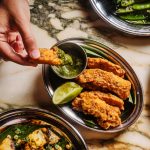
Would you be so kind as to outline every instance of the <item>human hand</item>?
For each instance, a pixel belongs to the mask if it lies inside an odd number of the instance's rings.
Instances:
[[[40,57],[40,54],[38,49],[34,38],[31,32],[30,21],[30,16],[29,5],[27,0],[2,0],[0,3],[0,19],[1,17],[0,26],[0,54],[5,60],[9,60],[19,64],[24,65],[35,66],[36,64],[31,63],[27,61],[27,57],[30,57],[34,59]]]

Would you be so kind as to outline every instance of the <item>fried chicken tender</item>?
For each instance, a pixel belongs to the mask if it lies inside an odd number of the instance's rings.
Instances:
[[[105,59],[99,58],[88,58],[88,65],[87,63],[88,68],[93,69],[97,68],[98,70],[98,68],[106,71],[114,73],[114,74],[119,76],[123,78],[124,78],[125,72],[125,70],[120,67],[120,66],[109,61]]]
[[[29,61],[34,63],[41,64],[57,65],[61,65],[63,63],[61,59],[59,57],[59,53],[57,47],[52,48],[54,49],[41,48],[39,49],[40,53],[40,57],[37,59],[30,59]]]
[[[72,103],[73,109],[78,110],[76,111],[81,111],[85,114],[93,115],[93,116],[97,118],[98,123],[102,128],[106,129],[119,126],[121,123],[120,115],[121,113],[118,107],[112,106],[111,106],[104,101],[103,101],[97,97],[89,97],[82,94],[80,94],[79,97],[75,98],[73,102]]]
[[[99,69],[87,69],[83,71],[83,73],[78,76],[77,81],[80,85],[88,89],[97,90],[107,90],[114,93],[120,97],[121,99],[125,99],[129,97],[130,93],[131,85],[130,81],[123,79],[122,78],[118,76],[113,74],[114,73],[109,72]]]
[[[104,101],[108,104],[114,106],[116,106],[120,108],[120,110],[124,110],[124,101],[116,96],[111,94],[112,93],[104,93],[100,91],[89,91],[87,92],[86,90],[84,93],[83,91],[80,95],[80,97],[84,97],[88,99],[89,98],[93,99],[94,98],[99,98],[99,99]]]

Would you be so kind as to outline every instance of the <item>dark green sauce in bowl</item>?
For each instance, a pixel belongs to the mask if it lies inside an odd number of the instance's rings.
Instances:
[[[72,60],[72,63],[65,64],[60,66],[53,66],[53,69],[56,71],[54,72],[58,72],[61,76],[69,77],[68,78],[76,76],[81,72],[84,64],[83,65],[83,60],[73,56],[71,56]]]
[[[62,60],[63,60],[63,64],[58,66],[51,66],[52,70],[60,77],[66,79],[71,79],[75,78],[86,68],[87,62],[87,56],[85,51],[82,47],[77,44],[69,42],[64,42],[66,43],[62,43],[59,45],[56,46],[59,48],[59,54]]]

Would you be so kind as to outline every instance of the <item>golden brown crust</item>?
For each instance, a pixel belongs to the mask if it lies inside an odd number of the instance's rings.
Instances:
[[[80,97],[91,98],[98,98],[104,101],[108,104],[114,106],[116,106],[120,108],[120,110],[124,110],[124,101],[116,96],[111,94],[112,93],[105,93],[98,91],[87,91],[89,92],[85,91],[87,92],[82,92],[80,95]]]
[[[72,103],[73,109],[77,110],[78,111],[83,111],[83,113],[87,114],[92,115],[97,118],[98,122],[98,123],[102,128],[107,129],[113,127],[119,126],[121,124],[121,120],[119,116],[121,113],[118,107],[108,105],[106,102],[101,100],[101,99],[94,97],[92,97],[84,96],[80,94],[79,97],[75,98],[73,102]]]
[[[131,85],[130,81],[123,79],[120,77],[110,72],[104,71],[100,69],[85,69],[82,74],[77,78],[78,83],[82,86],[84,86],[88,84],[88,87],[85,87],[91,89],[94,87],[94,90],[98,89],[99,90],[101,88],[105,90],[108,90],[114,93],[120,97],[121,99],[125,99],[129,97],[130,93]]]
[[[40,57],[37,59],[31,59],[28,61],[38,64],[42,64],[57,65],[61,65],[62,64],[62,60],[60,59],[58,55],[58,51],[56,47],[52,49],[42,48],[39,49],[40,53]]]
[[[24,149],[25,150],[32,150],[28,143],[26,143]]]
[[[88,65],[87,63],[88,67],[88,68],[93,69],[97,68],[98,70],[98,68],[106,71],[114,73],[114,74],[119,76],[123,78],[124,78],[125,72],[125,70],[120,67],[120,66],[109,61],[105,59],[99,58],[88,58]]]

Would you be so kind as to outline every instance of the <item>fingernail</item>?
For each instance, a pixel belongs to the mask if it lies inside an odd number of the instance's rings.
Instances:
[[[40,54],[38,50],[33,50],[32,52],[31,50],[30,56],[35,59],[39,58],[40,56]]]
[[[21,40],[20,39],[19,35],[17,35],[16,40],[17,41]]]

